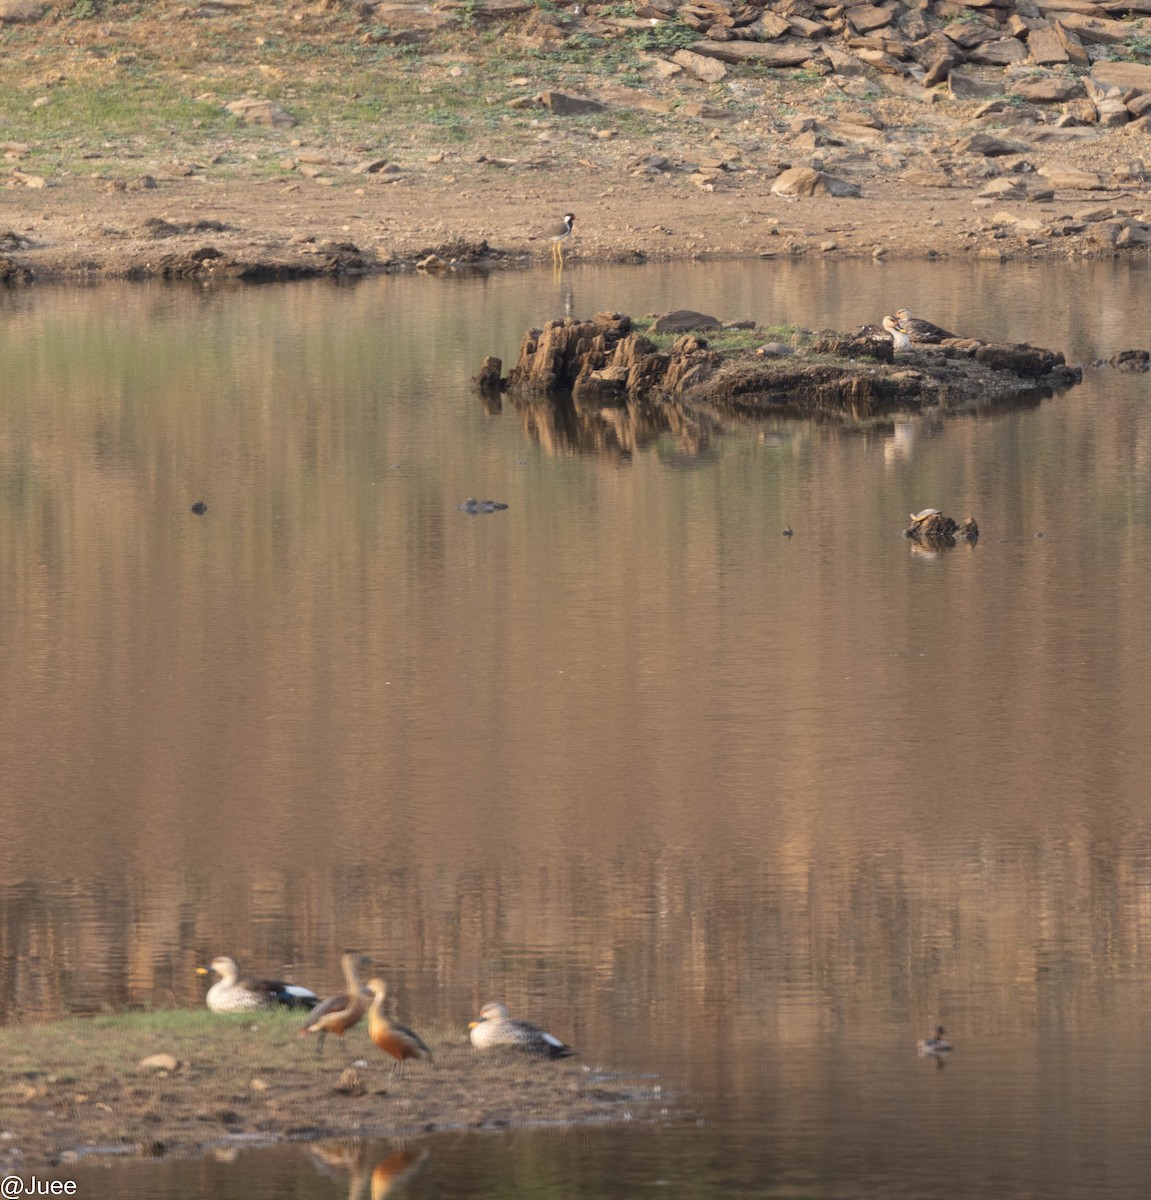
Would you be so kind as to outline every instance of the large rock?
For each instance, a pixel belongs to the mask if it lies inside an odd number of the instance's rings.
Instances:
[[[1003,88],[1002,72],[993,71],[989,68],[956,68],[951,70],[948,79],[948,91],[954,99],[985,99],[1002,94]]]
[[[1068,63],[1069,59],[1068,52],[1055,28],[1041,28],[1032,30],[1028,38],[1027,47],[1032,62],[1038,65],[1055,65]]]
[[[765,43],[738,41],[725,42],[701,41],[688,47],[694,53],[719,59],[724,62],[735,64],[751,63],[768,67],[789,67],[800,66],[819,53],[817,47],[808,42]]]
[[[1091,77],[1099,84],[1105,87],[1117,87],[1125,91],[1131,89],[1141,92],[1151,92],[1151,65],[1122,62],[1096,62],[1092,68]]]
[[[858,198],[861,194],[859,186],[842,179],[808,167],[793,167],[782,172],[774,181],[771,187],[772,194],[795,196],[809,196],[824,195],[840,198]]]
[[[1027,58],[1027,50],[1020,41],[1012,37],[1007,37],[983,43],[969,51],[969,61],[981,65],[1006,66],[1022,61]]]
[[[953,149],[958,153],[972,154],[987,157],[1004,157],[1025,152],[1025,147],[1017,143],[1007,141],[988,134],[973,134],[962,139],[954,145]]]
[[[229,103],[225,107],[228,112],[249,124],[269,126],[275,128],[292,128],[296,123],[295,118],[270,100],[246,98]]]
[[[410,35],[411,39],[418,40],[449,25],[452,19],[448,12],[433,7],[429,4],[409,4],[394,2],[376,4],[373,10],[374,20],[377,25],[382,26],[391,33],[382,40],[390,41],[403,40],[395,35]]]
[[[867,4],[850,7],[845,14],[848,23],[857,34],[866,34],[887,26],[891,24],[893,19],[893,12],[889,9]]]
[[[728,73],[727,66],[717,58],[704,56],[682,48],[673,55],[673,61],[682,67],[694,78],[702,82],[713,83],[720,82]]]
[[[1084,92],[1081,82],[1077,78],[1062,76],[1051,76],[1047,77],[1031,77],[1019,80],[1010,85],[1008,91],[1010,95],[1017,96],[1031,103],[1059,103],[1083,96]]]
[[[0,0],[0,24],[7,23],[24,23],[38,21],[44,14],[46,5],[38,0]]]
[[[1053,187],[1063,190],[1103,190],[1105,186],[1098,175],[1067,164],[1052,162],[1039,168],[1039,173],[1045,177]]]

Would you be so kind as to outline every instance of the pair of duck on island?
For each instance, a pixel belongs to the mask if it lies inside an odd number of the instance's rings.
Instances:
[[[882,328],[891,338],[894,351],[910,351],[914,344],[937,344],[957,336],[928,321],[915,317],[905,308],[901,308],[892,316],[885,316],[882,321]]]
[[[364,956],[348,951],[341,958],[346,990],[323,1000],[309,989],[275,980],[242,978],[236,960],[226,956],[216,957],[209,968],[197,968],[200,974],[216,973],[220,978],[206,993],[207,1008],[216,1013],[248,1012],[282,1007],[311,1009],[299,1033],[303,1035],[318,1034],[317,1053],[322,1053],[325,1036],[330,1032],[341,1037],[367,1015],[369,1037],[375,1045],[395,1059],[401,1072],[406,1059],[431,1060],[432,1054],[425,1041],[413,1030],[388,1018],[384,1011],[388,985],[381,979],[373,978],[363,985],[357,972],[369,962]],[[471,1044],[478,1050],[508,1048],[552,1059],[564,1058],[577,1053],[556,1037],[529,1022],[510,1018],[505,1004],[495,1001],[484,1005],[477,1019],[469,1024]]]

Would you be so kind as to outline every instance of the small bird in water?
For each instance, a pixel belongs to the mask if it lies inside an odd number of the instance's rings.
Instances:
[[[782,536],[787,538],[791,538],[794,532],[788,524],[782,532]]]
[[[902,330],[915,342],[931,344],[937,344],[947,339],[951,339],[957,336],[928,321],[913,316],[907,308],[899,308],[895,315]]]
[[[883,318],[882,323],[884,329],[891,336],[894,352],[910,351],[913,347],[911,340],[906,331],[901,327],[900,323],[895,317],[888,315]]]
[[[509,1018],[506,1006],[501,1002],[488,1002],[481,1010],[479,1019],[469,1024],[471,1042],[476,1049],[483,1050],[502,1048],[515,1049],[547,1057],[553,1060],[575,1055],[577,1053],[555,1036],[526,1021]]]
[[[952,1051],[952,1045],[944,1039],[945,1029],[939,1025],[935,1027],[934,1036],[920,1040],[917,1044],[917,1052],[922,1057],[939,1057]]]
[[[203,500],[198,500],[191,505],[190,510],[192,513],[203,516],[209,510],[206,504]]]

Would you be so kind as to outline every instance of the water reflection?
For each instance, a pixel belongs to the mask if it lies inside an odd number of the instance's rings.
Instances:
[[[424,279],[218,292],[151,287],[1,294],[4,405],[0,405],[0,738],[5,836],[0,842],[0,1017],[204,1002],[193,967],[225,947],[255,973],[334,985],[340,950],[356,945],[385,967],[403,1011],[460,1028],[492,994],[556,1024],[593,1065],[639,1066],[675,1081],[731,1139],[709,1179],[752,1187],[746,1141],[770,1122],[780,1187],[849,1180],[870,1141],[926,1190],[937,1186],[899,1152],[899,1123],[921,1111],[983,1145],[992,1093],[1013,1104],[993,1160],[1009,1185],[1025,1178],[1008,1136],[1062,1158],[1070,1139],[1106,1147],[1119,1191],[1145,1163],[1130,1131],[1145,1128],[1151,891],[1148,599],[1151,427],[1147,377],[1094,371],[1076,391],[987,414],[887,418],[859,425],[710,422],[613,410],[560,413],[481,405],[466,385],[485,353],[512,354],[524,327],[561,312],[565,293],[531,275],[433,284]],[[945,326],[1068,348],[1073,359],[1111,353],[1135,341],[1147,275],[1086,265],[1077,288],[1040,271],[775,264],[644,271],[565,270],[582,307],[645,313],[675,304],[814,326],[848,326],[904,303]],[[923,570],[900,535],[908,513],[930,505],[980,521],[979,550],[951,549]],[[909,1048],[938,1019],[961,1045],[945,1073],[924,1070]],[[952,1177],[1012,1194],[1007,1186],[945,1151]],[[476,519],[456,508],[467,496],[496,496],[508,510]],[[899,1101],[876,1094],[895,1078]]]
[[[419,1173],[430,1153],[426,1147],[416,1150],[400,1147],[381,1147],[360,1139],[331,1139],[308,1147],[307,1153],[321,1173],[333,1178],[348,1178],[347,1200],[359,1200],[369,1194],[372,1200],[380,1200],[404,1187]]]

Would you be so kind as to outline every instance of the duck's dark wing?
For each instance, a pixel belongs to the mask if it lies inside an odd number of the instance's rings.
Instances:
[[[392,1022],[392,1027],[396,1032],[411,1040],[427,1057],[428,1059],[432,1059],[432,1053],[427,1045],[421,1037],[412,1029],[404,1025]]]
[[[247,979],[240,981],[238,986],[247,990],[262,992],[276,1003],[292,1009],[301,1008],[310,1008],[318,1003],[320,999],[318,995],[306,987],[290,984],[277,980],[263,980]]]
[[[546,1056],[553,1060],[576,1055],[576,1051],[548,1032],[528,1022],[511,1020],[507,1023],[516,1029],[518,1039],[523,1048]]]
[[[306,1030],[327,1015],[343,1011],[348,1007],[351,998],[345,992],[322,1000],[312,1008],[302,1028]]]
[[[957,336],[928,321],[919,318],[911,317],[900,322],[901,326],[914,341],[930,344],[938,344],[944,340],[951,339]]]

